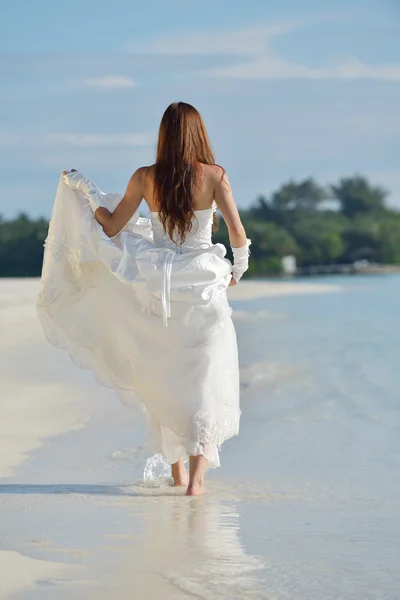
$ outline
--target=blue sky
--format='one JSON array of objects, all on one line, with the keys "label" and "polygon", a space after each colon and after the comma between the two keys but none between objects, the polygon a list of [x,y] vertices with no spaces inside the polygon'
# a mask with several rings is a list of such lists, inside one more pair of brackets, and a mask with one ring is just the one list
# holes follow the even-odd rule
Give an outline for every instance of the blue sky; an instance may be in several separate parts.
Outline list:
[{"label": "blue sky", "polygon": [[34,216],[49,216],[60,171],[65,168],[77,167],[95,179],[103,189],[123,192],[129,177],[138,166],[153,162],[158,126],[163,110],[171,101],[182,100],[192,103],[203,113],[218,161],[228,170],[238,206],[246,207],[260,194],[268,194],[289,178],[299,179],[313,175],[324,184],[335,181],[339,176],[361,173],[390,190],[389,203],[400,208],[400,3],[396,0],[350,0],[346,1],[282,0],[274,3],[261,0],[202,0],[149,0],[140,3],[126,0],[57,3],[50,0],[9,2],[0,24],[0,71],[2,90],[0,97],[0,213],[9,218],[22,210]]}]

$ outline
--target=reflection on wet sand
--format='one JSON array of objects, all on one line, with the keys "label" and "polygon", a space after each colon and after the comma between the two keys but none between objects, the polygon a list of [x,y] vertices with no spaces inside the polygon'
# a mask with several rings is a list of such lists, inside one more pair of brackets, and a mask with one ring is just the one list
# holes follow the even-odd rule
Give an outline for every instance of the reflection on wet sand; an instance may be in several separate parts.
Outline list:
[{"label": "reflection on wet sand", "polygon": [[101,582],[102,591],[101,598],[105,599],[112,589],[118,589],[120,593],[135,592],[135,598],[151,598],[153,593],[159,593],[163,599],[199,597],[207,599],[252,597],[261,599],[260,581],[259,577],[263,564],[261,560],[246,553],[240,541],[239,515],[234,506],[209,497],[190,499],[181,496],[169,497],[156,496],[152,499],[143,497],[143,502],[135,503],[134,518],[141,517],[142,532],[140,537],[123,534],[112,535],[112,546],[107,549],[108,557],[104,555],[102,562],[108,563],[112,577]]},{"label": "reflection on wet sand", "polygon": [[[16,524],[24,520],[24,535],[14,547],[23,556],[33,558],[42,568],[39,581],[34,584],[34,574],[28,578],[20,571],[18,586],[13,586],[21,591],[18,600],[60,600],[73,598],[77,600],[109,600],[110,598],[144,600],[159,598],[163,600],[191,598],[212,599],[263,598],[260,587],[264,564],[261,560],[246,553],[240,539],[239,503],[224,489],[212,489],[207,497],[189,498],[183,495],[184,491],[165,484],[151,486],[140,483],[128,486],[61,484],[57,485],[5,484],[0,489],[2,498],[12,511],[12,519],[9,524],[11,536]],[[45,511],[48,516],[47,522],[37,529],[38,518]],[[64,575],[60,578],[54,572],[56,567]],[[11,545],[6,536],[5,545]]]}]

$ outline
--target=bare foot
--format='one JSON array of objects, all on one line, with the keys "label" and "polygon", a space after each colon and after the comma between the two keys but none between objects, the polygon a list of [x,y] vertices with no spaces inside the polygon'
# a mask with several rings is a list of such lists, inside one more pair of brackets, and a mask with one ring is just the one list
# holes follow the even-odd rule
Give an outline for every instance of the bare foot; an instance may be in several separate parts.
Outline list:
[{"label": "bare foot", "polygon": [[193,486],[189,486],[186,491],[185,495],[188,496],[199,496],[205,494],[206,490],[205,490],[204,486],[197,486],[199,487]]},{"label": "bare foot", "polygon": [[188,482],[188,474],[182,459],[179,459],[177,462],[171,465],[171,473],[175,486],[187,486]]},{"label": "bare foot", "polygon": [[199,496],[205,494],[204,481],[204,477],[208,462],[206,458],[202,455],[198,455],[194,456],[189,456],[189,465],[190,469],[189,478],[189,482],[186,493],[187,496]]}]

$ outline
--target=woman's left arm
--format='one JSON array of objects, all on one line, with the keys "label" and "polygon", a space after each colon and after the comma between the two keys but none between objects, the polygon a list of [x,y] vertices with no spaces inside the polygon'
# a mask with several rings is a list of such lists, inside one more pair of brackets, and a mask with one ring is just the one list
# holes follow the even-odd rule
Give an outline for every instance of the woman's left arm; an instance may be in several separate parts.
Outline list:
[{"label": "woman's left arm", "polygon": [[133,174],[128,184],[125,194],[120,202],[112,213],[104,207],[99,207],[95,212],[95,217],[102,227],[108,237],[112,237],[118,234],[131,218],[138,209],[143,198],[144,184],[144,179],[146,171],[146,167],[141,167]]}]

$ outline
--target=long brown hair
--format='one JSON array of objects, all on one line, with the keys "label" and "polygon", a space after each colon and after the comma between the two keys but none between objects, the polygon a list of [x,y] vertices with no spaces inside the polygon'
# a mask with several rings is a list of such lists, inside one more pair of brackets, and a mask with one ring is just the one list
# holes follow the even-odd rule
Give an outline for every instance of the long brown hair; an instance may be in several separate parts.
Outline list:
[{"label": "long brown hair", "polygon": [[193,202],[200,171],[200,163],[207,164],[216,164],[204,123],[200,114],[192,105],[182,102],[170,104],[165,111],[160,124],[154,178],[154,191],[158,206],[159,219],[170,238],[182,243],[186,235],[192,229]]}]

